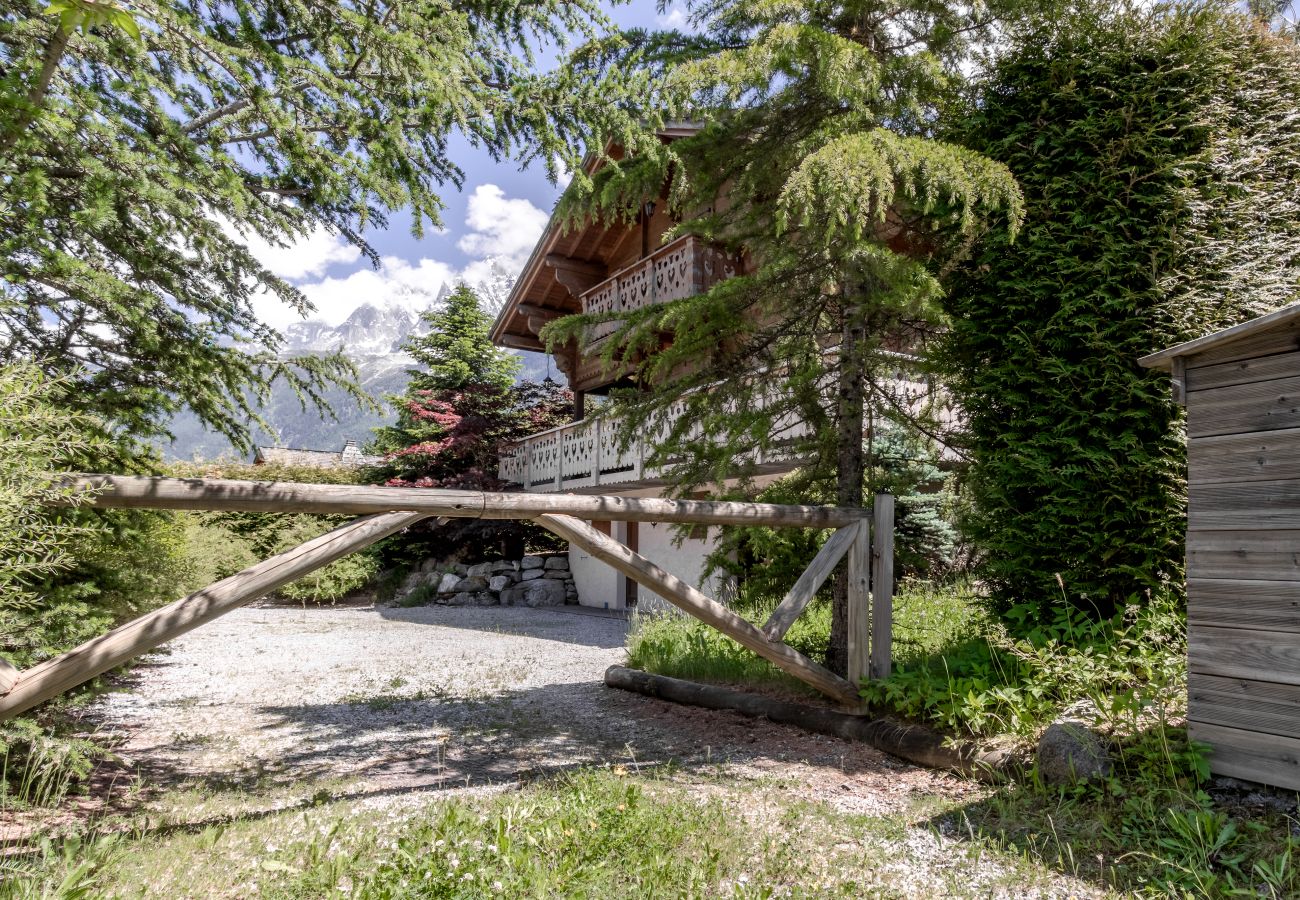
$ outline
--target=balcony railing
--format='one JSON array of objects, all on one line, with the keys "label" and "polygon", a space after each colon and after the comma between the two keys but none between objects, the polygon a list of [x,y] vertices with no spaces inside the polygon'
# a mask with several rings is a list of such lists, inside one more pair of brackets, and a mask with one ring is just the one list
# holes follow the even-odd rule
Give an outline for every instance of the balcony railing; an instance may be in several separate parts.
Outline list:
[{"label": "balcony railing", "polygon": [[[647,435],[623,449],[618,444],[619,421],[609,416],[598,416],[535,434],[503,450],[500,456],[499,475],[501,480],[533,492],[574,491],[612,485],[636,483],[651,486],[664,483],[663,471],[645,462],[651,447],[661,442],[685,409],[685,401],[679,401],[667,410],[659,426],[650,428]],[[778,425],[780,436],[777,449],[762,455],[756,464],[759,471],[769,472],[793,469],[798,461],[779,449],[780,445],[803,435],[806,428],[801,421],[789,417]],[[693,428],[686,440],[699,436]]]},{"label": "balcony railing", "polygon": [[[623,313],[700,294],[716,283],[737,274],[736,259],[694,235],[685,235],[667,244],[635,263],[620,270],[612,276],[579,296],[584,313]],[[616,320],[593,325],[586,342],[588,351],[595,349],[620,327]]]}]

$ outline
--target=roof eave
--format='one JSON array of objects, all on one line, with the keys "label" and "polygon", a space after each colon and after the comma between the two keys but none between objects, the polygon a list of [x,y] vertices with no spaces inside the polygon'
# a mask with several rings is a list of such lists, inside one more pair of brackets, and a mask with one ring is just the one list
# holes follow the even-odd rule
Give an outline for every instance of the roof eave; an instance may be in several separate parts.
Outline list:
[{"label": "roof eave", "polygon": [[1247,337],[1257,332],[1300,318],[1300,301],[1246,322],[1219,331],[1139,358],[1138,365],[1148,368],[1170,371],[1174,359],[1201,353],[1218,346]]}]

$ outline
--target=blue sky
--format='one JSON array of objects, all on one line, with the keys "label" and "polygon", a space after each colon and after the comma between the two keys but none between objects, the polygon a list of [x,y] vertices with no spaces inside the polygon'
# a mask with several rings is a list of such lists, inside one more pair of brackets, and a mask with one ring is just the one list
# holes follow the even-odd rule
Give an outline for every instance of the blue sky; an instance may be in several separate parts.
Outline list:
[{"label": "blue sky", "polygon": [[[255,239],[248,241],[250,248],[271,269],[299,286],[318,309],[313,316],[337,324],[363,302],[398,302],[418,309],[426,305],[442,284],[461,278],[471,281],[486,279],[493,261],[516,274],[533,246],[563,185],[550,184],[540,164],[521,170],[517,161],[494,162],[489,155],[460,139],[451,142],[451,157],[467,173],[463,191],[444,188],[443,232],[427,231],[421,239],[410,234],[411,216],[404,211],[393,215],[386,230],[367,232],[367,237],[384,259],[377,270],[338,237],[321,230],[287,248],[272,247]],[[654,0],[636,0],[607,10],[618,26],[669,27],[682,25],[682,10],[672,6],[663,14],[658,13]],[[259,317],[280,329],[301,318],[279,303],[268,298],[257,305]]]}]

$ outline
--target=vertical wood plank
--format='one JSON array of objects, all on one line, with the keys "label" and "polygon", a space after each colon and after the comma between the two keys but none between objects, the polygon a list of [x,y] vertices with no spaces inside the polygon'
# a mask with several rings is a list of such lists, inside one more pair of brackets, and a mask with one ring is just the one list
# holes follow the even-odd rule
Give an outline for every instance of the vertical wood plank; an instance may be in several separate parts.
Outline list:
[{"label": "vertical wood plank", "polygon": [[872,585],[871,646],[870,678],[881,679],[889,676],[892,666],[892,610],[894,566],[894,498],[891,494],[883,493],[875,495],[873,508],[874,534],[871,574]]},{"label": "vertical wood plank", "polygon": [[1185,407],[1187,400],[1187,374],[1185,357],[1178,356],[1171,361],[1171,382],[1174,402]]},{"label": "vertical wood plank", "polygon": [[864,520],[855,526],[853,540],[847,551],[848,604],[847,613],[848,648],[847,669],[848,680],[856,685],[871,672],[869,666],[872,615],[870,590],[871,546],[869,520]]}]

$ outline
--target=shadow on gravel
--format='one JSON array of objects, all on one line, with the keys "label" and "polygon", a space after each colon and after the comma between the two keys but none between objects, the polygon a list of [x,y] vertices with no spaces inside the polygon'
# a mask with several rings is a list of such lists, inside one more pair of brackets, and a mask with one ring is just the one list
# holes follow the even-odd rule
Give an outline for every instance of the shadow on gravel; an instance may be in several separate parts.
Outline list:
[{"label": "shadow on gravel", "polygon": [[375,611],[386,620],[482,632],[494,632],[605,649],[624,647],[629,624],[626,619],[587,615],[549,608],[436,606],[403,607],[377,607]]}]

